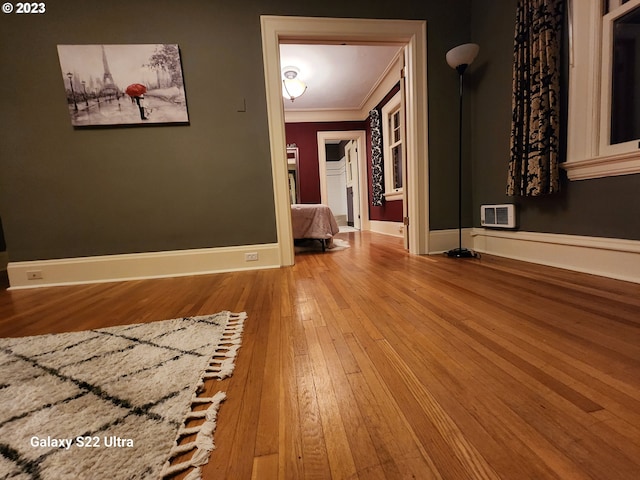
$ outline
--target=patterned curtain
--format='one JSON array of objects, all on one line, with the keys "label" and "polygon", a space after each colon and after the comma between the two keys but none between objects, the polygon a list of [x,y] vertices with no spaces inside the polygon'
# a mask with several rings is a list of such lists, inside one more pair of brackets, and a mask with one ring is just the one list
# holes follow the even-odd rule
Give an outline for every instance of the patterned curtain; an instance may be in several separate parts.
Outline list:
[{"label": "patterned curtain", "polygon": [[383,180],[384,162],[382,152],[382,142],[380,116],[379,110],[374,109],[370,111],[370,121],[372,140],[371,139],[372,176],[372,185],[373,189],[372,200],[372,206],[383,206],[384,190]]},{"label": "patterned curtain", "polygon": [[564,0],[518,0],[514,48],[511,147],[507,191],[507,195],[534,196],[559,192],[559,106],[560,52]]}]

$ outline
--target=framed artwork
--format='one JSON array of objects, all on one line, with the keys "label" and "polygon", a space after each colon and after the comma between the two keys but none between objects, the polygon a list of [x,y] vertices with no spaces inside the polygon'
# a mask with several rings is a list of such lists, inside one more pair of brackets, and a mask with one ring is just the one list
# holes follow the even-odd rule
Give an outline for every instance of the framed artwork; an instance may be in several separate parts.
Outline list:
[{"label": "framed artwork", "polygon": [[57,45],[58,53],[71,122],[74,127],[166,124],[188,124],[189,121],[179,47],[175,44],[143,44],[139,45]]}]

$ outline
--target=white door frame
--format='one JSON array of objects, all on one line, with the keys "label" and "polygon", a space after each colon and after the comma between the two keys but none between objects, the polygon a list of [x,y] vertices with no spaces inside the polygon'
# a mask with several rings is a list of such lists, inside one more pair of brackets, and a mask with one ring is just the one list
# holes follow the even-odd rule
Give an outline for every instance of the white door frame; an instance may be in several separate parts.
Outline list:
[{"label": "white door frame", "polygon": [[358,155],[358,187],[361,221],[361,230],[370,230],[369,217],[368,208],[364,208],[367,204],[367,184],[362,181],[367,178],[367,171],[366,156],[364,161],[362,161],[361,152],[365,152],[366,146],[366,132],[362,130],[355,131],[317,131],[318,157],[320,182],[321,202],[327,205],[328,201],[326,171],[326,152],[325,145],[326,141],[335,140],[355,140],[357,145]]},{"label": "white door frame", "polygon": [[408,208],[411,216],[409,225],[410,253],[419,254],[428,254],[429,228],[428,200],[429,196],[428,167],[426,44],[426,22],[421,20],[391,20],[306,17],[261,16],[261,23],[266,95],[277,233],[281,266],[294,265],[294,257],[286,159],[286,144],[284,110],[281,92],[281,80],[279,46],[281,40],[315,41],[334,41],[360,43],[370,42],[404,44],[406,49],[407,137],[408,178],[409,188]]}]

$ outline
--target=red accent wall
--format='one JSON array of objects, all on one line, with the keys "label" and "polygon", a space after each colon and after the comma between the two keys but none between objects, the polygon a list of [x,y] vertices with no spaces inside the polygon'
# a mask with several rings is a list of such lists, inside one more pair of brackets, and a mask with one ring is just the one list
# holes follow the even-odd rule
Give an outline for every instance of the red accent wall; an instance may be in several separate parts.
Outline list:
[{"label": "red accent wall", "polygon": [[285,124],[286,144],[295,143],[299,149],[299,163],[298,167],[300,194],[300,199],[301,203],[321,203],[319,171],[319,164],[317,146],[317,132],[322,131],[337,131],[360,130],[365,129],[368,122],[364,121],[354,121],[350,122],[319,122],[297,123],[289,123]]},{"label": "red accent wall", "polygon": [[[322,131],[333,131],[366,130],[366,136],[367,185],[368,195],[371,199],[372,187],[369,181],[371,177],[371,134],[370,125],[368,119],[363,121],[290,123],[285,124],[286,144],[295,143],[299,149],[299,162],[298,169],[299,175],[300,197],[301,203],[320,203],[321,199],[320,189],[319,166],[317,147],[317,132]],[[372,207],[369,200],[367,204],[369,211],[369,218],[372,220],[401,222],[403,217],[402,200],[385,202],[381,207]]]}]

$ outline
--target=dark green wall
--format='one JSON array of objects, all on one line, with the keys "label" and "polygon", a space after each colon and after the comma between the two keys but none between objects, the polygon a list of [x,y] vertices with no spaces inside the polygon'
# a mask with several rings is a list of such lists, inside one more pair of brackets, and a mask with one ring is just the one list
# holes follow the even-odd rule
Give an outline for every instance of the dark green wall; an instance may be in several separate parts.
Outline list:
[{"label": "dark green wall", "polygon": [[4,235],[4,231],[2,225],[2,220],[0,217],[0,252],[2,252],[6,251],[6,245]]},{"label": "dark green wall", "polygon": [[480,45],[481,50],[477,62],[473,64],[470,79],[473,84],[471,152],[473,177],[473,226],[480,226],[480,205],[487,203],[517,203],[520,229],[530,231],[607,237],[640,240],[640,174],[579,181],[569,181],[564,177],[561,194],[538,198],[513,198],[506,195],[507,166],[509,157],[513,36],[517,0],[473,0],[472,5],[472,40]]},{"label": "dark green wall", "polygon": [[[457,87],[443,58],[448,49],[469,39],[470,1],[325,1],[321,2],[189,0],[184,1],[152,0],[71,0],[48,2],[45,15],[0,15],[0,64],[2,68],[0,126],[0,208],[10,261],[16,261],[275,242],[276,238],[259,18],[260,14],[427,19],[430,144],[429,149],[433,189],[431,197],[432,228],[455,227],[455,152],[450,149],[456,133],[455,98]],[[74,130],[70,125],[56,44],[176,43],[181,49],[190,122],[190,126]],[[245,98],[247,112],[236,112]]]}]

